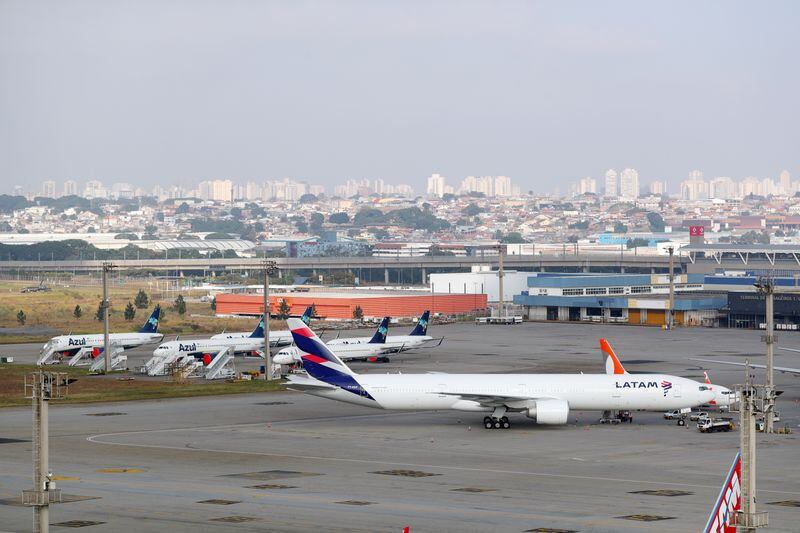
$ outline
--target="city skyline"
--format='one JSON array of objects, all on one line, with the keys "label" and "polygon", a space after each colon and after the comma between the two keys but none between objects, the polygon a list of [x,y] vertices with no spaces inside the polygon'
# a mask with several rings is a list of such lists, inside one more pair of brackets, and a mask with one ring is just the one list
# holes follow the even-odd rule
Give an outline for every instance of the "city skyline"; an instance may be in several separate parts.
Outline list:
[{"label": "city skyline", "polygon": [[707,176],[773,176],[783,168],[800,174],[796,125],[800,115],[794,94],[800,78],[796,64],[798,10],[793,2],[771,2],[768,10],[749,4],[675,2],[665,5],[633,3],[585,4],[511,2],[499,7],[477,2],[433,2],[410,9],[395,3],[325,2],[248,4],[238,3],[134,3],[110,11],[94,1],[28,3],[11,0],[0,5],[0,60],[5,80],[0,86],[0,182],[8,188],[50,179],[94,179],[127,182],[145,188],[188,184],[204,179],[262,180],[259,176],[286,176],[331,187],[348,179],[379,179],[424,190],[426,177],[435,171],[454,181],[470,175],[509,175],[525,191],[547,192],[580,179],[602,168],[638,168],[641,183],[665,179],[672,191],[691,168],[701,168]]},{"label": "city skyline", "polygon": [[[70,195],[90,197],[108,197],[160,196],[171,198],[194,195],[200,198],[229,200],[231,188],[235,199],[296,199],[306,193],[343,197],[378,195],[423,196],[441,196],[446,193],[461,194],[472,192],[482,192],[488,196],[516,196],[527,193],[512,177],[502,175],[450,177],[433,172],[425,180],[423,186],[416,188],[406,183],[390,183],[381,178],[351,178],[332,184],[325,185],[308,180],[287,177],[268,179],[198,179],[188,184],[144,187],[126,182],[95,179],[78,180],[74,179],[48,179],[24,187],[18,184],[6,186],[0,193],[30,197],[40,196],[53,198]],[[773,175],[732,177],[707,175],[702,170],[694,169],[681,178],[667,179],[642,177],[636,168],[610,168],[573,181],[568,187],[553,191],[533,191],[533,195],[546,196],[551,195],[565,197],[588,193],[633,200],[638,195],[661,194],[692,200],[715,197],[724,199],[749,195],[794,194],[800,186],[800,182],[792,181],[792,173],[787,169],[782,169]],[[277,192],[286,189],[287,184],[300,187],[298,194]],[[222,182],[227,182],[225,198],[219,186]],[[210,191],[216,185],[217,190],[203,194],[204,189]],[[158,192],[173,191],[163,195]]]}]

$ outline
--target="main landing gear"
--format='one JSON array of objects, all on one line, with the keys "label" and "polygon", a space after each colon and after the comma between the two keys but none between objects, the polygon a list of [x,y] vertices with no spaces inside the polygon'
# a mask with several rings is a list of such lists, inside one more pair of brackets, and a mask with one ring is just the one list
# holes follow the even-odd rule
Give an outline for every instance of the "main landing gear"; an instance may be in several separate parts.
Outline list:
[{"label": "main landing gear", "polygon": [[483,421],[485,429],[510,429],[510,423],[509,419],[505,415],[499,418],[486,416]]}]

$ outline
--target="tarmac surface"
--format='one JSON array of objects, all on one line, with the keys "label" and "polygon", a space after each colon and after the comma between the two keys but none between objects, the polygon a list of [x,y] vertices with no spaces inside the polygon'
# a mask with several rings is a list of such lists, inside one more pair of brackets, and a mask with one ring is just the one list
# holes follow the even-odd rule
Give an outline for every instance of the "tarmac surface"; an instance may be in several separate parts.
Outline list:
[{"label": "tarmac surface", "polygon": [[[67,499],[78,500],[51,506],[50,519],[54,531],[65,530],[71,521],[95,522],[80,529],[87,531],[399,531],[408,524],[412,531],[550,531],[699,531],[703,527],[738,446],[740,432],[707,434],[663,420],[660,413],[634,413],[634,423],[617,426],[599,425],[597,412],[573,412],[568,426],[540,426],[519,414],[511,415],[511,430],[484,430],[478,413],[378,411],[291,392],[265,394],[67,406],[50,405],[50,464]],[[386,364],[353,364],[357,372],[597,373],[603,371],[597,338],[607,336],[630,372],[664,372],[702,380],[702,365],[686,359],[694,356],[762,363],[764,347],[756,330],[680,329],[668,332],[653,328],[572,324],[528,323],[516,326],[476,326],[464,324],[431,327],[431,334],[446,336],[442,346],[410,354]],[[800,378],[776,373],[782,425],[792,427],[794,435],[758,435],[758,504],[770,514],[771,531],[797,531],[800,515]],[[0,531],[30,531],[32,511],[19,505],[20,491],[31,486],[31,412],[29,408],[0,409]],[[710,364],[712,381],[727,386],[743,381],[742,369]],[[0,347],[0,354],[15,356],[17,363],[36,358],[38,344]],[[776,365],[800,367],[800,356],[777,351]],[[153,346],[129,352],[131,367],[142,363],[152,351]],[[800,348],[800,334],[781,333],[778,344]]]}]

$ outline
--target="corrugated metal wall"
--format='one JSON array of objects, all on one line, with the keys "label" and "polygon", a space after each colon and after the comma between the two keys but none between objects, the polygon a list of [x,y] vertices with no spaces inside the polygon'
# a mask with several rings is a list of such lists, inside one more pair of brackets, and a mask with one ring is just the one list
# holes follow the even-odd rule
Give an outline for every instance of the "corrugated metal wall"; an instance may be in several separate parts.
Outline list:
[{"label": "corrugated metal wall", "polygon": [[[301,315],[309,305],[315,304],[318,317],[346,319],[352,318],[354,307],[360,306],[365,317],[414,317],[429,309],[432,313],[455,314],[466,313],[487,308],[487,296],[483,294],[444,294],[368,297],[353,296],[348,298],[303,294],[295,295],[270,295],[270,310],[274,313],[284,298],[290,306],[292,315]],[[228,294],[218,294],[216,298],[217,313],[222,315],[241,314],[257,315],[263,312],[263,297],[256,295]]]}]

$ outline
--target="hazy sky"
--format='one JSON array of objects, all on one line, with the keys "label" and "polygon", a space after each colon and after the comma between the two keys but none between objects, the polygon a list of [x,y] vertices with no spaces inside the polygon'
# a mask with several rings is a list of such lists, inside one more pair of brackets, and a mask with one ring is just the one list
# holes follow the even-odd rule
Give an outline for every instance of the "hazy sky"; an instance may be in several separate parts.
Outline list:
[{"label": "hazy sky", "polygon": [[526,189],[548,191],[590,174],[599,178],[607,167],[636,167],[643,185],[656,178],[676,183],[697,167],[708,176],[775,176],[785,167],[800,180],[800,2],[594,1],[579,2],[357,1],[70,1],[0,0],[0,190],[10,190],[16,183],[32,188],[44,179],[127,181],[148,187],[157,183],[192,185],[201,179],[230,177],[243,181],[288,176],[331,185],[349,178],[376,178],[409,183],[420,192],[429,173],[440,172],[454,185],[468,174],[506,174]]}]

